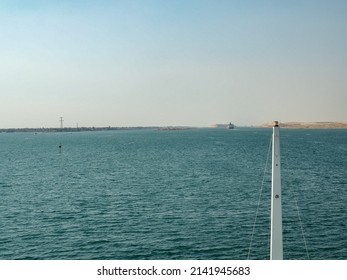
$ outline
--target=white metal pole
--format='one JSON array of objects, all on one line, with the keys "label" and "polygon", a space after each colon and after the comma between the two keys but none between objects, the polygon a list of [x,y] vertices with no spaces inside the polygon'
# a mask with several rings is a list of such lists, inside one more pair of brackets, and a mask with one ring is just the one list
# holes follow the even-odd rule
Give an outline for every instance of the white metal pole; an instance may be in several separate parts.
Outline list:
[{"label": "white metal pole", "polygon": [[282,226],[282,211],[281,182],[281,178],[280,149],[279,126],[277,121],[276,121],[273,128],[272,151],[272,185],[271,208],[271,232],[270,255],[270,260],[283,260],[283,249]]}]

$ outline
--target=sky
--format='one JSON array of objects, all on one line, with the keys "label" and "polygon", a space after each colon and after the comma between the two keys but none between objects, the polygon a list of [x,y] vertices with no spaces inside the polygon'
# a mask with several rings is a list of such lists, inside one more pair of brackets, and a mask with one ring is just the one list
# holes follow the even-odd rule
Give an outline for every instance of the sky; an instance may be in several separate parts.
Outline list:
[{"label": "sky", "polygon": [[297,121],[347,121],[347,1],[329,0],[291,0],[286,1],[266,0],[176,0],[169,1],[149,0],[49,0],[0,0],[0,128],[49,127],[59,127],[62,116],[66,127],[85,126],[207,126],[217,123],[233,123],[237,125],[257,125],[277,120],[284,122]]}]

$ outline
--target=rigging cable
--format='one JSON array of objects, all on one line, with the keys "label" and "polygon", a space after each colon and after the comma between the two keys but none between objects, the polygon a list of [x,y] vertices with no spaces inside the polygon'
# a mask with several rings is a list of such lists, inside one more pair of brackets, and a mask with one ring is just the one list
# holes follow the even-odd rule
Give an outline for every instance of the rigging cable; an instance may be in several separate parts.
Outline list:
[{"label": "rigging cable", "polygon": [[[301,232],[305,248],[307,257],[309,261],[310,258],[308,250],[307,242],[305,237],[305,233],[301,216],[298,204],[297,197],[296,193],[290,188],[289,189],[289,184],[287,183],[288,189],[292,197],[294,198],[295,206],[298,218],[301,230]],[[288,161],[286,157],[285,158],[285,164],[289,167]]]},{"label": "rigging cable", "polygon": [[269,158],[270,153],[272,144],[272,138],[271,136],[268,149],[266,163],[264,169],[262,181],[261,186],[259,193],[259,196],[256,211],[251,238],[247,259],[249,260],[251,250],[254,236],[255,232],[255,229],[257,221],[258,213],[260,205],[260,203],[262,195],[263,188],[264,186],[265,176],[267,169]]},{"label": "rigging cable", "polygon": [[308,260],[310,259],[309,252],[308,253],[308,248],[305,236],[305,234],[302,221],[298,205],[296,195],[290,191],[294,197],[294,199],[296,207],[298,217],[301,229],[301,231],[305,247]]}]

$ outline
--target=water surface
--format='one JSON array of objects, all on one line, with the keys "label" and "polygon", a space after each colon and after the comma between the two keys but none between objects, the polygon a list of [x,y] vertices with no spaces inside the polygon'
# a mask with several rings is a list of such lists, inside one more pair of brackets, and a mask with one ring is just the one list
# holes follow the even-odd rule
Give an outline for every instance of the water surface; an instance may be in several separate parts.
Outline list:
[{"label": "water surface", "polygon": [[[271,168],[271,158],[265,169],[272,129],[195,129],[179,131],[139,130],[68,133],[0,133],[0,259],[247,259],[260,190],[263,182],[263,189],[250,255],[250,259],[267,259],[269,248]],[[347,178],[346,174],[347,130],[299,130],[281,129],[283,197],[283,217],[284,257],[288,259],[307,259],[307,254],[302,236],[303,229],[310,259],[347,259]],[[298,217],[298,208],[303,228]]]}]

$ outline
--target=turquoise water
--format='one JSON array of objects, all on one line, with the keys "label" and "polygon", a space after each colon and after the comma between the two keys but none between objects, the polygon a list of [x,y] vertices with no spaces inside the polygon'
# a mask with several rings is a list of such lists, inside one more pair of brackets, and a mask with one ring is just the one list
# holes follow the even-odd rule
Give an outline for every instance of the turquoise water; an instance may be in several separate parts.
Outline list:
[{"label": "turquoise water", "polygon": [[[195,129],[179,131],[140,130],[68,133],[0,133],[0,259],[247,259],[261,184],[265,180],[249,259],[267,259],[269,247],[271,168],[271,157],[265,169],[272,129]],[[307,259],[303,231],[310,259],[347,259],[347,178],[346,174],[347,130],[291,130],[281,129],[283,198],[283,223],[284,257],[288,259]],[[300,213],[303,229],[300,225],[297,209]]]}]

